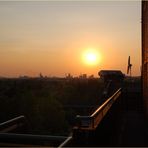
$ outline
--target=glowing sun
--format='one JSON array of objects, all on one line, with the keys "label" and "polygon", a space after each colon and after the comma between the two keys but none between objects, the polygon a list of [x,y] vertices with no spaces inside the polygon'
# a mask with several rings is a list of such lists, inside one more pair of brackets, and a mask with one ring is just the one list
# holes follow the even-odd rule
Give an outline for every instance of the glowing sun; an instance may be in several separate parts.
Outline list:
[{"label": "glowing sun", "polygon": [[98,50],[91,49],[90,50],[86,50],[83,54],[83,60],[85,64],[90,65],[97,65],[98,64],[100,60],[100,56],[98,52],[96,51]]}]

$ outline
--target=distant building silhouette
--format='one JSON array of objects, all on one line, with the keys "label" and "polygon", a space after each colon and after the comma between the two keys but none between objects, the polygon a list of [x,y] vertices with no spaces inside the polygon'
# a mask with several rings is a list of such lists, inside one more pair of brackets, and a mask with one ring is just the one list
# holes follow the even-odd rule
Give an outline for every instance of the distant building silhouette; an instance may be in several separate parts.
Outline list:
[{"label": "distant building silhouette", "polygon": [[83,74],[78,77],[81,79],[87,79],[87,74]]},{"label": "distant building silhouette", "polygon": [[27,76],[23,75],[25,76],[19,76],[19,79],[29,79],[31,77]]},{"label": "distant building silhouette", "polygon": [[67,74],[66,75],[66,79],[72,79],[74,77],[69,73]]},{"label": "distant building silhouette", "polygon": [[92,79],[94,78],[94,75],[91,75],[87,78]]}]

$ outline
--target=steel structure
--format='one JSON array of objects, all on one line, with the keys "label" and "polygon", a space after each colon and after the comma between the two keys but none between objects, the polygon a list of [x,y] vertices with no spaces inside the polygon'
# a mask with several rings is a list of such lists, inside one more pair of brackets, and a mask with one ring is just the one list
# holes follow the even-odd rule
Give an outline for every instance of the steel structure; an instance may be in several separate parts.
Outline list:
[{"label": "steel structure", "polygon": [[142,1],[142,89],[143,93],[144,105],[146,107],[144,107],[146,111],[147,116],[148,114],[148,1]]},{"label": "steel structure", "polygon": [[74,129],[85,130],[95,130],[98,126],[101,121],[107,113],[117,99],[120,97],[121,93],[121,88],[120,88],[110,97],[100,106],[89,116],[77,116],[78,123],[76,128],[75,126]]}]

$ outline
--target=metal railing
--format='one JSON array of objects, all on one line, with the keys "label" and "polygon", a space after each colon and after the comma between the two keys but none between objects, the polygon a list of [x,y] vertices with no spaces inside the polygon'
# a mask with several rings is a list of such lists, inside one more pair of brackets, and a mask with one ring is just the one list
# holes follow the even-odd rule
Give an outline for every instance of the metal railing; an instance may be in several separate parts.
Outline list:
[{"label": "metal railing", "polygon": [[74,127],[74,128],[86,130],[94,130],[96,129],[98,125],[107,113],[108,111],[116,100],[118,99],[121,93],[121,88],[119,89],[109,98],[99,107],[98,108],[98,109],[89,116],[81,116],[77,115],[76,120],[77,118],[78,123],[76,127]]},{"label": "metal railing", "polygon": [[67,146],[72,140],[72,136],[68,136],[70,137],[66,137],[68,138],[57,147],[60,148]]},{"label": "metal railing", "polygon": [[21,115],[22,116],[17,117],[2,123],[0,123],[0,132],[6,133],[9,132],[13,131],[24,126],[25,124],[26,126],[26,120],[25,116]]},{"label": "metal railing", "polygon": [[43,135],[23,134],[15,133],[13,132],[17,130],[27,126],[26,124],[28,123],[25,117],[26,116],[20,115],[22,116],[17,117],[2,123],[0,123],[0,146],[55,146],[62,145],[59,147],[62,147],[72,139],[72,137],[62,136]]},{"label": "metal railing", "polygon": [[67,137],[65,136],[58,136],[42,135],[37,135],[27,134],[23,134],[7,133],[0,133],[0,146],[56,146],[56,147],[61,143],[67,139]]},{"label": "metal railing", "polygon": [[[17,146],[15,145],[22,146],[32,146],[36,145],[41,146],[57,146],[60,148],[65,146],[72,141],[73,137],[73,136],[66,137],[64,136],[59,136],[41,135],[24,134],[6,133],[9,132],[16,130],[14,129],[20,128],[26,124],[26,119],[24,116],[20,116],[13,119],[7,121],[0,124],[0,145],[3,146],[3,145],[6,146],[12,145]],[[100,106],[89,116],[77,116],[78,124],[75,128],[83,130],[95,130],[104,117],[107,113],[116,100],[118,99],[121,94],[121,88],[120,88],[109,98]]]}]

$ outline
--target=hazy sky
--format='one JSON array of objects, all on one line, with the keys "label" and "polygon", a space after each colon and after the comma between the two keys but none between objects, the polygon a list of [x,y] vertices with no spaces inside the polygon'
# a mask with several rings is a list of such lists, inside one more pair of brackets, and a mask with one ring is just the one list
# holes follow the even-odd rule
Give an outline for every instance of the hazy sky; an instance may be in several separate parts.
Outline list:
[{"label": "hazy sky", "polygon": [[[141,57],[141,5],[140,1],[123,1],[125,2],[117,1],[101,1],[97,2],[86,1],[80,2],[76,1],[70,2],[63,1],[59,2],[36,2],[13,2],[8,2],[0,1],[0,76],[15,77],[21,75],[37,76],[40,72],[44,75],[51,76],[65,76],[66,73],[70,73],[75,76],[84,73],[97,75],[98,71],[102,69],[119,69],[126,74],[128,56],[131,55],[131,61],[133,65],[132,70],[133,75],[140,75]],[[95,49],[100,53],[101,59],[97,65],[86,65],[82,60],[82,53],[89,48]]]}]

